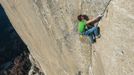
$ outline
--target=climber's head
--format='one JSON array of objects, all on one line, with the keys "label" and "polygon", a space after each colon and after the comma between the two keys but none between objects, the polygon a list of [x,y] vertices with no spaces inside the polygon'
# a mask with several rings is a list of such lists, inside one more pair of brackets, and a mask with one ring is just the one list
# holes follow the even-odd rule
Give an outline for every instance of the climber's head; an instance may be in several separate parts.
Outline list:
[{"label": "climber's head", "polygon": [[85,15],[81,15],[85,18],[83,19],[87,21],[89,20],[89,17],[88,16],[84,14]]},{"label": "climber's head", "polygon": [[80,14],[80,16],[79,14],[77,18],[80,22],[81,21],[84,19],[84,16]]}]

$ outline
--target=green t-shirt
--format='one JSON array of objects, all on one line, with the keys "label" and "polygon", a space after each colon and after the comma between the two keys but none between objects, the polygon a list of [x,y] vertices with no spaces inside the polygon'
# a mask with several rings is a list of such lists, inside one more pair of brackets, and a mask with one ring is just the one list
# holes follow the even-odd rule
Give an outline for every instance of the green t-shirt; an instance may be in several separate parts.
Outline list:
[{"label": "green t-shirt", "polygon": [[86,23],[86,22],[87,21],[83,20],[79,22],[78,27],[78,31],[81,33],[85,31]]}]

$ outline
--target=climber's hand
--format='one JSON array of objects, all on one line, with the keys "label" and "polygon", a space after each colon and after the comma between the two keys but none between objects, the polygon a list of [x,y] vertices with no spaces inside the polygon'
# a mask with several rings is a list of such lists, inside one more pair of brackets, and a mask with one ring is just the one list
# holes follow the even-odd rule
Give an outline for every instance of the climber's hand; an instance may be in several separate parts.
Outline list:
[{"label": "climber's hand", "polygon": [[98,21],[100,21],[100,18],[101,20],[104,15],[100,14],[99,14],[97,18],[98,18]]},{"label": "climber's hand", "polygon": [[104,16],[103,14],[99,14],[98,17],[100,17],[100,18]]}]

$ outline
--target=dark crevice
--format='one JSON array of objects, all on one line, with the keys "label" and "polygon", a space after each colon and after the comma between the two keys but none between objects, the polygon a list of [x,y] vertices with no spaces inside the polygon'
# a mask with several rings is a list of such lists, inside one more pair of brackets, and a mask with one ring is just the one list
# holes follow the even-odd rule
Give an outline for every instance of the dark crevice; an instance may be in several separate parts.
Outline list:
[{"label": "dark crevice", "polygon": [[32,64],[31,63],[29,57],[30,52],[29,51],[27,47],[20,37],[19,36],[13,27],[7,15],[6,16],[6,11],[5,13],[4,9],[0,3],[0,75],[28,75],[28,73],[30,69]]}]

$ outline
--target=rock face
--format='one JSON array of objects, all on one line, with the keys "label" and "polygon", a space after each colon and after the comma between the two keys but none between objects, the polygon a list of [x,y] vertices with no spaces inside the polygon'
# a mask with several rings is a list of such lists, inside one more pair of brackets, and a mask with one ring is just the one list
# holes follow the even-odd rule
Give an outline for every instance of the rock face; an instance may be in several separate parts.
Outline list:
[{"label": "rock face", "polygon": [[104,71],[105,75],[133,75],[134,73],[134,56],[133,58],[134,52],[134,37],[133,39],[134,33],[133,34],[134,29],[134,25],[133,27],[134,21],[134,2],[130,0],[112,0],[108,8],[107,12],[105,12],[105,15],[103,19],[100,24],[101,28],[102,36],[94,46],[96,50],[96,53],[94,54],[98,54],[100,58]]},{"label": "rock face", "polygon": [[[77,32],[77,15],[81,14],[86,14],[90,16],[95,16],[103,12],[109,3],[110,0],[65,0],[67,1],[61,0],[0,0],[1,4],[5,10],[12,24],[17,32],[23,40],[27,46],[34,59],[37,60],[41,66],[40,67],[43,71],[45,75],[128,75],[126,74],[132,75],[134,74],[133,61],[134,61],[133,56],[134,52],[133,47],[133,40],[132,36],[134,36],[133,32],[133,28],[132,24],[134,23],[133,19],[133,9],[134,5],[133,1],[129,0],[125,1],[126,0],[112,0],[112,1],[105,12],[105,15],[103,19],[100,23],[101,30],[102,34],[102,36],[98,41],[97,39],[97,43],[91,46],[88,42],[84,43],[79,40],[79,35]],[[94,52],[92,51],[95,50]]]}]

